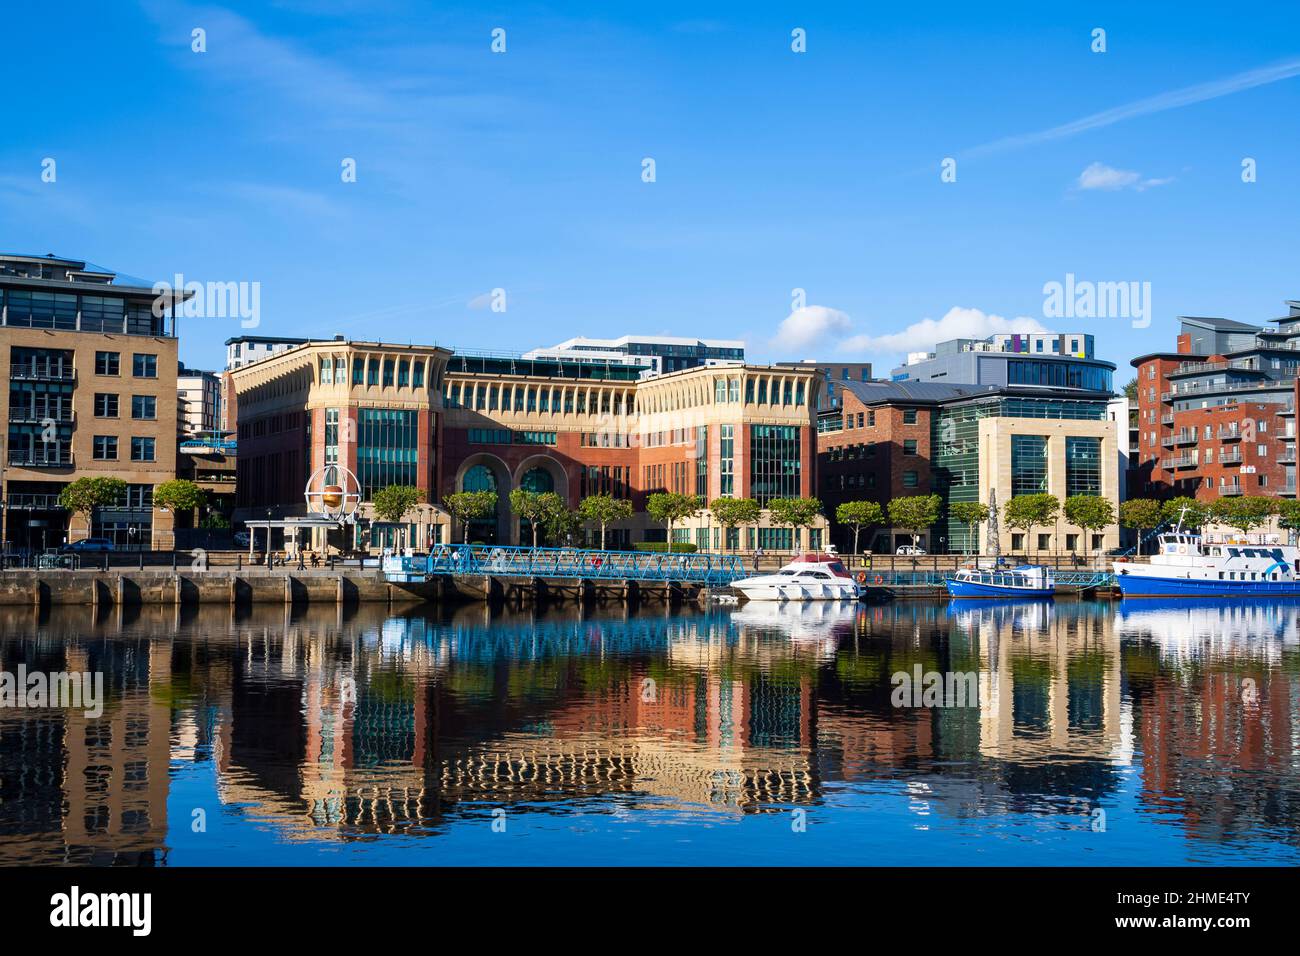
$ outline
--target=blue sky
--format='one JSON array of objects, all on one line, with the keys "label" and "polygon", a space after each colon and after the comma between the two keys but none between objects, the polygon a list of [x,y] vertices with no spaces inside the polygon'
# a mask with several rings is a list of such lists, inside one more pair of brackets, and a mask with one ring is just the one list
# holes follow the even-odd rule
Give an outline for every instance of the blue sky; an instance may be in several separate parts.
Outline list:
[{"label": "blue sky", "polygon": [[[211,6],[148,0],[61,4],[58,13],[11,19],[0,41],[0,77],[12,96],[0,148],[0,248],[80,257],[142,278],[261,283],[261,335],[332,335],[518,351],[577,335],[672,334],[746,338],[752,357],[872,360],[884,374],[902,352],[948,332],[991,331],[1022,315],[1048,328],[1089,331],[1126,381],[1130,356],[1173,346],[1177,314],[1222,315],[1257,322],[1283,313],[1282,300],[1299,297],[1300,15],[1282,5],[1134,4],[872,5],[531,4],[494,8],[377,0],[291,0]],[[1153,322],[1139,330],[1127,319],[1045,319],[1043,286],[1070,273],[1087,280],[1151,282]],[[242,332],[237,319],[182,320],[182,357],[188,364],[221,367],[223,339]],[[485,293],[506,290],[505,314],[483,308]],[[793,288],[806,289],[808,308],[790,320]],[[957,159],[957,182],[940,182],[940,161]],[[507,53],[490,52],[493,28],[506,29]],[[357,160],[357,182],[340,181],[343,158]],[[207,31],[207,53],[191,52],[193,28]],[[1257,161],[1257,182],[1242,183],[1241,160]],[[41,182],[43,158],[57,160],[57,181]],[[793,28],[806,30],[807,53],[791,51]],[[642,158],[656,160],[656,182],[642,182]],[[1095,27],[1106,29],[1106,53],[1091,52]]]}]

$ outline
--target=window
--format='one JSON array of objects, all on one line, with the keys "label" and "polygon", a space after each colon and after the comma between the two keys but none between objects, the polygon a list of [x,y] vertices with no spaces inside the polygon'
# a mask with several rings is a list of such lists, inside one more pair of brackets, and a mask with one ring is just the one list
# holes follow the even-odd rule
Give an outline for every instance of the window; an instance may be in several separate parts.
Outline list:
[{"label": "window", "polygon": [[116,376],[120,374],[120,352],[96,351],[95,374],[99,375]]},{"label": "window", "polygon": [[151,437],[142,437],[134,436],[131,440],[131,460],[138,462],[151,462],[155,460],[155,439]]},{"label": "window", "polygon": [[734,495],[734,425],[725,424],[720,426],[720,495],[725,496]]},{"label": "window", "polygon": [[1101,495],[1101,438],[1069,435],[1066,439],[1066,495],[1070,496],[1082,494],[1089,495]]},{"label": "window", "polygon": [[1012,435],[1011,458],[1012,496],[1041,493],[1047,491],[1047,436],[1023,435]]},{"label": "window", "polygon": [[153,354],[135,353],[133,357],[133,376],[139,378],[157,378],[157,356]]},{"label": "window", "polygon": [[132,398],[132,418],[138,420],[156,420],[156,397],[135,395]]},{"label": "window", "polygon": [[918,443],[916,439],[905,439],[903,445],[905,455],[916,455]]},{"label": "window", "polygon": [[117,460],[117,438],[114,436],[93,436],[93,458],[96,460]]},{"label": "window", "polygon": [[119,414],[119,395],[110,393],[96,393],[94,397],[94,416],[101,418],[116,418]]},{"label": "window", "polygon": [[919,481],[918,471],[913,470],[903,471],[902,480],[902,485],[906,488],[914,488],[918,487]]},{"label": "window", "polygon": [[918,421],[918,413],[916,409],[905,409],[903,415],[903,424],[908,425],[915,425]]},{"label": "window", "polygon": [[798,497],[801,493],[801,430],[800,426],[750,425],[750,495],[764,508],[772,497]]}]

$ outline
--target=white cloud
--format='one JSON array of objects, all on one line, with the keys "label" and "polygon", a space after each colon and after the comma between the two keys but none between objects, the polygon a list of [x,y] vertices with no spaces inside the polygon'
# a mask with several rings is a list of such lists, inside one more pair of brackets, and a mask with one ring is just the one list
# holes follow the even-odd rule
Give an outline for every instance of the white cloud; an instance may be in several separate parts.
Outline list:
[{"label": "white cloud", "polygon": [[795,310],[782,321],[771,344],[775,348],[794,351],[801,350],[821,344],[831,338],[841,336],[851,331],[852,324],[848,315],[842,311],[827,307],[812,305]]},{"label": "white cloud", "polygon": [[1100,190],[1113,191],[1131,188],[1139,191],[1169,183],[1173,178],[1151,178],[1143,179],[1140,174],[1134,171],[1117,169],[1098,162],[1092,162],[1079,176],[1075,186],[1076,190]]},{"label": "white cloud", "polygon": [[938,342],[956,338],[983,339],[997,333],[1024,333],[1049,331],[1036,320],[1028,317],[1009,319],[973,308],[953,307],[939,320],[925,318],[897,332],[875,336],[860,334],[845,339],[839,344],[842,352],[895,353],[929,350]]}]

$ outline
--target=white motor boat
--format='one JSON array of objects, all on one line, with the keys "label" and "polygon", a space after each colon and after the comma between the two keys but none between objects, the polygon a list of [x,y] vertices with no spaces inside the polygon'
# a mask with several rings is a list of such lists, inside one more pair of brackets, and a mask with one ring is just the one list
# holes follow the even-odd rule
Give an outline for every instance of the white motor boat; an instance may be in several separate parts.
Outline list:
[{"label": "white motor boat", "polygon": [[813,552],[803,554],[774,573],[741,579],[730,585],[752,601],[856,600],[860,595],[861,589],[844,567],[838,556],[832,553]]}]

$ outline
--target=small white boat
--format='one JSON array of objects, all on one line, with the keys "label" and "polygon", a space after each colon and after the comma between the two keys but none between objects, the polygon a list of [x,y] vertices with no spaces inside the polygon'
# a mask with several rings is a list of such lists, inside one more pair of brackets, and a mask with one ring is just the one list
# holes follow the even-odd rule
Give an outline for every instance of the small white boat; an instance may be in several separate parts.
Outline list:
[{"label": "small white boat", "polygon": [[798,559],[784,566],[776,573],[751,577],[733,582],[731,586],[752,601],[856,600],[860,595],[860,588],[844,567],[838,556],[832,553],[813,552],[800,555]]}]

